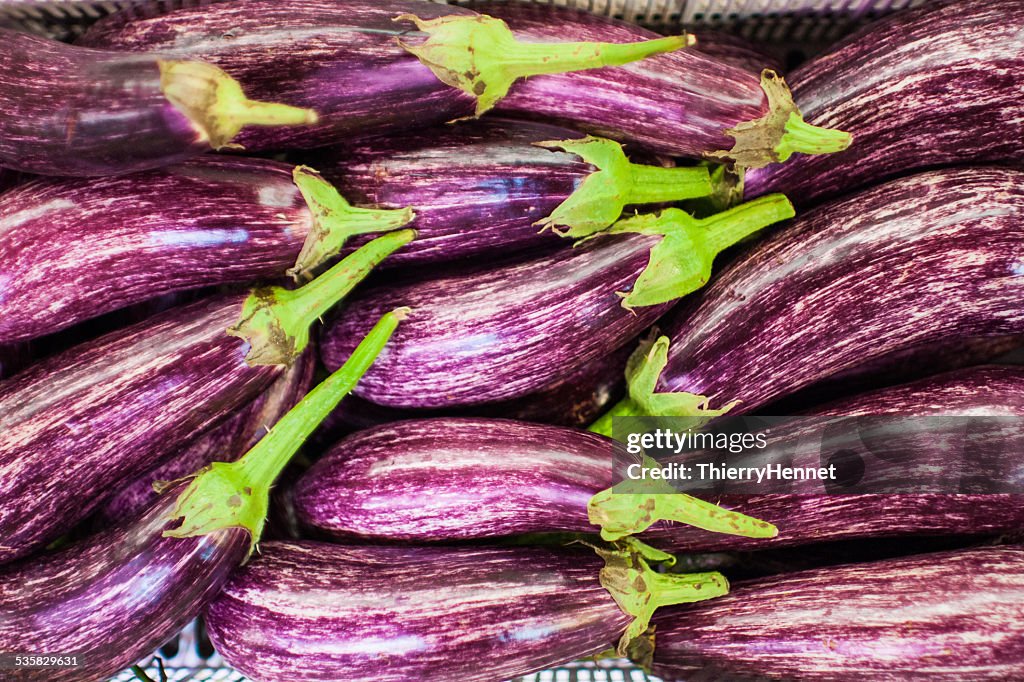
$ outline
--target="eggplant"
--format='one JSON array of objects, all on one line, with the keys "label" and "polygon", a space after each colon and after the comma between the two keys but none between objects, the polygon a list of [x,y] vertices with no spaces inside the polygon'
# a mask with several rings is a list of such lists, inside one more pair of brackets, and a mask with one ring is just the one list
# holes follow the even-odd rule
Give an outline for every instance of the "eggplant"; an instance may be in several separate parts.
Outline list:
[{"label": "eggplant", "polygon": [[101,527],[134,517],[160,496],[153,487],[179,480],[215,461],[229,461],[253,447],[284,414],[297,404],[310,388],[315,367],[312,345],[267,389],[254,400],[197,438],[162,464],[133,480],[119,484],[117,492],[106,499],[96,512],[95,522]]},{"label": "eggplant", "polygon": [[626,552],[602,551],[607,566],[592,554],[526,547],[474,548],[340,546],[308,542],[265,542],[258,558],[236,573],[206,612],[207,630],[217,651],[234,668],[257,682],[398,680],[487,682],[513,678],[604,651],[629,627],[640,600],[650,600],[642,622],[657,605],[719,596],[728,589],[724,578],[717,572],[667,577],[650,569],[643,560]]},{"label": "eggplant", "polygon": [[[616,441],[575,430],[503,420],[471,419],[435,419],[397,422],[358,432],[341,441],[296,481],[292,501],[302,525],[326,537],[397,541],[433,542],[540,533],[583,533],[601,530],[610,539],[645,530],[642,539],[670,552],[714,551],[804,544],[867,537],[953,534],[974,535],[1014,531],[1024,525],[1024,499],[1020,495],[919,493],[862,495],[857,488],[837,489],[810,481],[786,494],[717,494],[711,497],[735,514],[718,516],[719,523],[709,527],[706,513],[715,510],[682,494],[632,495],[622,492],[609,495],[615,480],[613,462],[628,462],[632,456]],[[1024,415],[1024,367],[985,367],[962,370],[838,402],[808,413],[809,417],[893,415]],[[934,482],[934,472],[960,471],[963,455],[946,447],[939,428],[909,439],[915,449],[903,456],[898,471],[906,482],[916,468]],[[990,463],[988,477],[1019,488],[1020,476],[1015,459]],[[820,437],[789,453],[798,461],[819,460],[822,418],[815,420]],[[767,440],[784,453],[786,442],[781,433]],[[877,457],[871,471],[881,470]],[[645,506],[653,498],[657,508]]]},{"label": "eggplant", "polygon": [[332,144],[350,136],[414,129],[484,112],[510,87],[521,88],[520,78],[543,79],[545,73],[623,63],[688,45],[687,36],[657,37],[632,45],[562,43],[539,45],[518,40],[504,24],[463,8],[403,0],[333,2],[329,0],[253,0],[249,2],[184,9],[146,19],[129,12],[98,21],[78,42],[110,49],[157,50],[177,58],[202,59],[223,68],[254,94],[317,110],[320,122],[304,129],[247,131],[237,140],[248,149],[305,149]]},{"label": "eggplant", "polygon": [[74,46],[28,34],[0,28],[0,108],[6,113],[0,121],[0,166],[43,175],[97,176],[127,173],[166,166],[199,153],[229,146],[243,126],[291,126],[307,124],[317,120],[313,110],[248,99],[237,82],[212,64],[150,53],[132,54]]},{"label": "eggplant", "polygon": [[1024,159],[1024,137],[1020,123],[1024,110],[1018,94],[1024,86],[1019,37],[1024,27],[1024,7],[1014,0],[939,0],[872,23],[827,52],[815,58],[792,74],[793,96],[809,122],[849,130],[858,142],[847,150],[828,157],[799,157],[784,166],[752,170],[745,174],[745,192],[748,197],[775,191],[793,192],[802,207],[913,171],[941,166],[988,163],[1020,164]]},{"label": "eggplant", "polygon": [[[239,510],[252,511],[251,500],[265,500],[273,480],[323,416],[338,404],[387,341],[401,315],[393,312],[382,318],[341,370],[327,379],[283,418],[238,462],[203,471],[188,485],[179,482],[142,512],[105,531],[53,553],[29,557],[0,569],[0,650],[7,655],[47,656],[56,654],[75,658],[75,666],[58,668],[15,668],[4,680],[52,682],[67,680],[100,682],[150,652],[195,618],[220,590],[231,571],[246,558],[260,535],[264,518],[240,515]],[[220,513],[219,524],[200,533],[190,532],[201,513],[188,502],[200,500],[205,510],[221,508],[225,494],[233,513]],[[220,487],[208,485],[220,473]],[[230,470],[236,479],[223,475]]]},{"label": "eggplant", "polygon": [[311,157],[314,165],[347,196],[358,202],[378,206],[415,206],[417,239],[389,265],[419,264],[484,256],[503,257],[519,251],[551,249],[566,245],[558,236],[584,237],[606,228],[619,219],[626,205],[672,202],[712,194],[712,185],[706,167],[670,168],[630,163],[618,143],[591,137],[580,139],[579,133],[559,127],[534,123],[486,120],[441,131],[422,131],[350,145]]},{"label": "eggplant", "polygon": [[[0,196],[4,230],[0,234],[0,279],[5,293],[0,299],[0,343],[10,343],[48,334],[85,320],[162,294],[210,286],[282,277],[305,251],[336,250],[353,234],[395,229],[412,219],[411,209],[384,211],[352,207],[313,171],[264,160],[207,157],[156,171],[98,179],[38,179]],[[320,264],[303,257],[309,267]]]},{"label": "eggplant", "polygon": [[357,388],[357,395],[384,406],[412,408],[452,407],[502,401],[536,392],[577,368],[623,346],[668,309],[669,302],[702,286],[708,279],[715,254],[766,225],[792,217],[792,207],[784,197],[775,194],[699,221],[677,208],[625,219],[582,247],[496,267],[481,267],[442,277],[366,287],[339,316],[322,329],[320,352],[326,367],[333,369],[364,330],[364,322],[397,305],[410,305],[414,310],[392,343]]},{"label": "eggplant", "polygon": [[[786,161],[794,154],[830,154],[848,148],[852,140],[847,132],[809,125],[803,119],[784,82],[773,70],[751,71],[748,64],[740,65],[690,49],[660,55],[613,70],[598,70],[554,75],[520,82],[495,108],[496,114],[548,120],[600,136],[637,145],[667,155],[718,160],[743,168],[755,168]],[[537,40],[559,40],[568,35],[577,40],[641,40],[657,35],[643,28],[582,11],[536,3],[488,4],[487,13],[505,20],[514,31],[530,35]]]},{"label": "eggplant", "polygon": [[[1024,546],[1014,545],[968,549],[812,570],[736,584],[728,596],[712,602],[667,610],[654,619],[653,673],[668,682],[703,680],[760,680],[771,679],[834,682],[844,680],[1009,680],[1024,677]],[[636,652],[642,661],[650,652]]]},{"label": "eggplant", "polygon": [[968,168],[935,171],[895,180],[810,211],[730,264],[701,296],[665,319],[663,337],[647,347],[632,369],[629,396],[591,428],[608,434],[612,417],[647,414],[666,416],[714,416],[729,408],[729,414],[749,414],[793,392],[897,351],[924,347],[944,339],[1024,334],[1024,311],[1019,304],[1024,283],[1024,172],[997,168]]},{"label": "eggplant", "polygon": [[97,507],[110,487],[139,476],[171,456],[182,445],[264,391],[306,347],[310,325],[356,285],[378,261],[413,238],[410,230],[388,233],[294,293],[277,287],[258,288],[250,294],[224,294],[173,310],[83,344],[38,363],[0,385],[0,474],[5,482],[0,499],[0,562],[19,557],[59,536]]}]

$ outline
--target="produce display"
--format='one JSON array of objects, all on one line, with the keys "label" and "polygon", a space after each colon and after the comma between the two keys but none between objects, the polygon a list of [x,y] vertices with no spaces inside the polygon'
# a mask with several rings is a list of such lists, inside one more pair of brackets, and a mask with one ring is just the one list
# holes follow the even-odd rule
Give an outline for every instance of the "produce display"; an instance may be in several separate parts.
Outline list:
[{"label": "produce display", "polygon": [[[237,682],[505,682],[572,665],[653,681],[1024,680],[1024,29],[1022,0],[932,0],[870,20],[835,43],[804,54],[706,25],[650,28],[556,3],[404,0],[209,0],[191,2],[74,0],[63,9],[0,11],[0,682],[164,682],[213,674]],[[211,671],[165,664],[194,631]],[[45,36],[46,16],[64,23]]]}]

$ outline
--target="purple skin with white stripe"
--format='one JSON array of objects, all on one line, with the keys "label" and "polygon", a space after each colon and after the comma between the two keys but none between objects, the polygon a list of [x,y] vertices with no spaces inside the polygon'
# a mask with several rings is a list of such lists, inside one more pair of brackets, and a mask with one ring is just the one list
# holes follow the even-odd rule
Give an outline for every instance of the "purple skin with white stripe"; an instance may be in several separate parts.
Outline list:
[{"label": "purple skin with white stripe", "polygon": [[[301,523],[321,533],[340,538],[432,542],[533,533],[595,532],[598,528],[588,523],[588,500],[613,483],[612,456],[621,446],[609,439],[575,430],[516,421],[477,419],[438,419],[396,422],[360,432],[340,442],[296,482],[292,501]],[[948,494],[857,495],[826,494],[819,482],[794,494],[736,495],[720,499],[726,508],[776,524],[780,535],[770,540],[712,533],[681,524],[658,522],[639,537],[661,549],[674,552],[749,549],[866,537],[953,534],[982,534],[1015,531],[1024,525],[1024,504],[1019,496],[1003,494],[954,495]],[[807,416],[903,414],[920,415],[992,414],[1024,416],[1024,368],[984,367],[952,373],[850,399],[813,412]],[[908,465],[930,471],[952,453],[936,438],[922,444],[920,437],[912,441],[918,453],[900,469],[906,481]],[[808,456],[818,460],[815,443],[808,443]]]},{"label": "purple skin with white stripe", "polygon": [[648,263],[648,253],[657,240],[643,235],[601,236],[583,246],[500,267],[479,268],[464,273],[397,284],[379,284],[356,294],[338,317],[321,329],[321,357],[330,371],[339,367],[376,318],[397,306],[406,305],[413,309],[357,388],[355,395],[389,407],[424,408],[464,406],[506,400],[535,393],[554,382],[557,378],[628,343],[671,307],[671,303],[626,310],[615,291],[629,289]]},{"label": "purple skin with white stripe", "polygon": [[316,118],[312,112],[246,100],[235,82],[207,63],[177,61],[164,55],[126,53],[78,47],[34,35],[0,28],[0,111],[0,165],[12,169],[48,175],[94,176],[126,173],[168,165],[231,142],[239,128],[247,124],[301,124]]},{"label": "purple skin with white stripe", "polygon": [[213,645],[230,665],[257,682],[354,681],[489,682],[517,677],[597,653],[611,646],[631,621],[597,579],[603,562],[589,550],[570,552],[525,547],[489,548],[341,546],[307,542],[264,542],[259,556],[234,574],[205,616]]},{"label": "purple skin with white stripe", "polygon": [[38,655],[49,654],[78,655],[80,667],[5,669],[3,679],[12,682],[102,682],[152,652],[194,619],[217,593],[248,552],[249,538],[245,530],[235,529],[184,539],[162,537],[181,486],[176,487],[139,514],[104,531],[55,552],[35,555],[0,568],[0,651],[11,654]]},{"label": "purple skin with white stripe", "polygon": [[283,366],[249,366],[244,359],[246,343],[224,332],[239,319],[246,294],[216,297],[174,310],[75,347],[36,364],[0,385],[0,472],[5,483],[0,498],[0,561],[12,560],[46,544],[87,516],[103,499],[103,493],[154,468],[192,438],[259,395],[283,372]]},{"label": "purple skin with white stripe", "polygon": [[119,484],[117,492],[106,500],[97,511],[95,519],[99,526],[103,527],[135,517],[159,497],[152,485],[157,482],[175,481],[192,474],[214,461],[229,461],[249,451],[283,415],[298,403],[310,388],[313,378],[315,350],[311,346],[267,389],[250,404],[242,407],[220,424],[210,429],[161,465],[131,481]]},{"label": "purple skin with white stripe", "polygon": [[957,682],[964,680],[1014,680],[1024,678],[1024,547],[1015,545],[969,549],[816,569],[734,584],[729,595],[709,602],[666,609],[651,621],[656,630],[652,672],[669,682],[724,680],[798,680],[812,682],[841,682],[863,680],[917,680]]},{"label": "purple skin with white stripe", "polygon": [[797,204],[807,205],[913,170],[948,165],[1024,161],[1024,133],[1020,121],[1024,114],[1024,69],[1019,36],[1024,27],[1024,6],[1016,0],[951,0],[926,2],[923,6],[874,22],[823,55],[818,56],[791,74],[794,97],[809,123],[838,127],[854,134],[855,142],[848,150],[828,156],[802,156],[785,165],[747,171],[744,190],[748,197],[779,191],[790,193]]},{"label": "purple skin with white stripe", "polygon": [[729,414],[753,413],[773,400],[901,349],[922,348],[945,339],[1024,334],[1024,173],[1010,169],[970,168],[929,172],[883,184],[801,215],[798,219],[730,264],[692,303],[674,311],[661,326],[671,342],[666,366],[658,382],[656,392],[684,392],[709,398],[712,409],[740,400]]},{"label": "purple skin with white stripe", "polygon": [[293,166],[257,159],[203,157],[165,169],[123,176],[94,179],[37,179],[0,196],[0,344],[47,335],[71,325],[167,293],[222,284],[279,278],[293,265],[314,220],[292,177]]}]

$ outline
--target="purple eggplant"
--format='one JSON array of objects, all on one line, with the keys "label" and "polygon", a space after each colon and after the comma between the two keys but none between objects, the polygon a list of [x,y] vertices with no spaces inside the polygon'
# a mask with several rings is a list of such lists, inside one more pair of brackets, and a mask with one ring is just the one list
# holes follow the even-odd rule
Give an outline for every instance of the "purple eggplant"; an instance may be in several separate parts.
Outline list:
[{"label": "purple eggplant", "polygon": [[[282,277],[303,253],[314,251],[336,252],[350,235],[395,229],[412,219],[411,209],[383,211],[351,207],[337,192],[312,171],[264,160],[206,157],[157,171],[98,179],[38,179],[0,196],[3,231],[0,236],[0,344],[49,334],[86,319],[167,293],[222,284]],[[312,255],[302,257],[308,268],[319,264]]]},{"label": "purple eggplant", "polygon": [[354,135],[410,130],[484,112],[509,88],[522,87],[521,77],[544,80],[546,73],[620,64],[687,45],[687,37],[648,36],[643,42],[626,45],[528,42],[533,36],[514,36],[505,25],[463,8],[412,1],[256,0],[181,10],[141,20],[132,12],[100,21],[81,39],[82,43],[111,49],[156,50],[180,59],[202,59],[220,67],[240,81],[249,93],[317,110],[319,124],[301,129],[246,131],[237,140],[248,149],[297,149],[328,145]]},{"label": "purple eggplant", "polygon": [[668,416],[712,416],[731,406],[730,414],[750,413],[795,391],[894,352],[928,345],[945,339],[1024,334],[1024,275],[1024,172],[989,167],[935,171],[893,181],[807,213],[729,265],[698,299],[674,313],[664,323],[665,336],[649,346],[631,369],[630,395],[591,428],[608,434],[611,417],[644,414]]},{"label": "purple eggplant", "polygon": [[[977,548],[817,569],[736,584],[730,595],[712,602],[666,610],[654,619],[653,672],[667,682],[709,680],[791,680],[831,682],[862,680],[1014,680],[1024,678],[1024,547],[1018,545]],[[648,651],[637,654],[650,663]]]},{"label": "purple eggplant", "polygon": [[237,82],[210,63],[153,54],[130,54],[73,46],[25,33],[0,29],[0,108],[5,112],[0,121],[0,166],[38,174],[86,176],[120,174],[168,165],[208,150],[229,146],[243,126],[289,126],[307,124],[317,119],[312,110],[247,99]]},{"label": "purple eggplant", "polygon": [[374,264],[413,238],[411,230],[388,233],[294,293],[277,287],[256,289],[250,294],[225,294],[174,310],[75,347],[36,364],[0,385],[0,473],[6,484],[0,494],[0,562],[19,557],[53,539],[91,512],[113,485],[134,479],[173,455],[176,449],[261,393],[308,344],[309,326],[365,277]]},{"label": "purple eggplant", "polygon": [[742,205],[701,221],[676,208],[623,220],[582,247],[499,267],[485,267],[437,278],[375,286],[362,291],[336,320],[322,330],[321,357],[330,369],[351,349],[351,340],[364,333],[364,322],[400,304],[413,307],[410,317],[356,391],[359,396],[384,406],[416,408],[450,407],[502,401],[536,392],[577,368],[621,347],[666,311],[673,300],[699,288],[707,281],[715,254],[761,228],[792,216],[791,204],[780,194]]},{"label": "purple eggplant", "polygon": [[[398,422],[359,432],[341,441],[296,482],[292,496],[297,516],[306,527],[333,537],[412,541],[442,541],[536,533],[594,533],[599,523],[610,538],[648,528],[642,539],[669,551],[708,551],[802,544],[865,537],[953,534],[974,535],[1012,531],[1024,526],[1023,498],[1007,494],[932,494],[870,495],[838,494],[816,482],[789,494],[736,494],[713,498],[732,511],[770,524],[749,523],[744,534],[729,533],[732,524],[747,523],[739,516],[722,515],[713,527],[700,511],[714,511],[680,494],[655,495],[656,510],[641,505],[653,496],[609,495],[615,461],[627,461],[630,456],[614,441],[570,429],[501,420],[471,419],[435,419]],[[1024,368],[988,367],[964,370],[850,399],[813,412],[807,416],[918,415],[1024,415]],[[909,442],[920,449],[900,469],[906,481],[908,466],[946,474],[959,464],[935,431],[927,443],[919,436]],[[1012,460],[991,467],[990,477],[1020,480]],[[804,442],[803,458],[818,459],[818,442]],[[784,444],[781,435],[768,442]]]},{"label": "purple eggplant", "polygon": [[1018,93],[1024,88],[1024,67],[1019,42],[1024,25],[1024,7],[1016,0],[937,0],[873,23],[792,74],[793,96],[809,122],[849,130],[857,142],[846,151],[827,157],[801,157],[784,166],[749,171],[744,179],[747,197],[775,191],[792,192],[802,206],[915,170],[940,166],[994,162],[1020,164],[1024,159],[1024,137],[1021,124],[1024,108]]},{"label": "purple eggplant", "polygon": [[254,446],[280,418],[306,394],[312,383],[314,366],[311,346],[265,391],[250,404],[240,409],[221,423],[209,430],[158,467],[133,480],[120,484],[116,493],[107,499],[97,511],[96,519],[99,525],[109,525],[135,516],[152,503],[159,495],[154,488],[155,484],[178,480],[200,469],[214,461],[231,461]]},{"label": "purple eggplant", "polygon": [[[522,82],[495,106],[496,113],[549,120],[611,139],[638,144],[655,152],[688,157],[710,157],[750,169],[785,161],[793,154],[830,154],[848,148],[852,136],[842,131],[817,127],[805,123],[784,82],[772,71],[757,71],[689,49],[665,54],[615,69],[561,74]],[[528,3],[506,3],[487,7],[487,12],[508,22],[512,29],[540,40],[559,40],[568,35],[580,40],[641,40],[657,35],[643,28],[578,10]]]},{"label": "purple eggplant", "polygon": [[417,229],[418,239],[394,259],[394,264],[425,263],[488,255],[503,257],[516,251],[539,250],[568,246],[558,236],[584,237],[607,228],[620,218],[626,205],[670,202],[712,194],[712,187],[706,167],[670,168],[630,163],[618,143],[596,138],[575,139],[581,134],[555,126],[509,121],[486,121],[438,132],[429,131],[369,141],[313,157],[313,163],[346,196],[359,203],[395,207],[414,206],[417,218],[410,226]]},{"label": "purple eggplant", "polygon": [[[728,589],[724,577],[716,573],[666,577],[649,569],[642,559],[624,552],[604,551],[606,566],[593,554],[524,547],[494,548],[417,548],[338,546],[312,542],[268,542],[263,545],[260,556],[234,575],[207,611],[207,628],[216,649],[231,666],[257,682],[399,680],[485,682],[508,679],[601,652],[638,621],[645,621],[656,606],[719,596]],[[635,608],[642,599],[647,602],[646,614],[633,619]]]}]

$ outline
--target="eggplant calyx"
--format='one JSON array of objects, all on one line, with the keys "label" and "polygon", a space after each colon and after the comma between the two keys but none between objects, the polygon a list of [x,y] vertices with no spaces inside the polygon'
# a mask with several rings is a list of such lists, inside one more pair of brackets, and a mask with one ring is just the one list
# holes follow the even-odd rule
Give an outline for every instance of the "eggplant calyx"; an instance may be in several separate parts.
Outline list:
[{"label": "eggplant calyx", "polygon": [[287,272],[297,281],[309,280],[314,269],[339,253],[347,240],[354,235],[391,231],[408,224],[415,216],[411,207],[396,209],[377,209],[354,207],[329,183],[314,169],[304,166],[297,166],[293,172],[293,179],[309,208],[312,218],[312,225],[294,267]]},{"label": "eggplant calyx", "polygon": [[625,655],[631,642],[648,631],[650,619],[658,607],[702,601],[725,595],[729,590],[729,582],[721,573],[713,572],[686,574],[664,574],[654,571],[640,553],[628,547],[609,550],[595,547],[594,550],[605,560],[605,566],[601,569],[599,577],[601,584],[611,595],[623,612],[634,617],[619,640],[617,648],[619,655]]},{"label": "eggplant calyx", "polygon": [[409,308],[399,308],[384,315],[358,345],[346,362],[336,371],[306,395],[295,407],[282,417],[256,445],[235,462],[214,462],[198,472],[176,500],[170,519],[182,519],[178,527],[164,531],[164,536],[182,538],[203,535],[230,528],[242,528],[250,533],[250,556],[260,539],[268,511],[270,487],[306,439],[352,390],[384,348],[397,326],[409,313]]},{"label": "eggplant calyx", "polygon": [[415,236],[415,231],[406,229],[387,233],[364,245],[309,283],[296,290],[290,290],[275,286],[263,287],[253,290],[243,303],[240,319],[227,333],[245,340],[249,346],[244,360],[250,365],[290,365],[308,346],[310,325],[325,314],[369,274],[371,270],[393,252],[411,241]]},{"label": "eggplant calyx", "polygon": [[629,292],[618,292],[622,299],[622,305],[628,309],[665,303],[687,295],[703,287],[710,278],[713,262],[718,253],[771,224],[793,217],[795,212],[789,200],[780,193],[759,198],[703,219],[697,219],[680,209],[671,208],[654,214],[643,214],[621,220],[608,229],[609,234],[635,233],[662,236],[661,240],[651,249],[649,261]]},{"label": "eggplant calyx", "polygon": [[537,146],[571,153],[598,169],[584,178],[579,187],[548,216],[536,223],[542,230],[549,227],[561,236],[576,238],[588,237],[607,228],[620,218],[626,205],[673,202],[707,196],[713,192],[709,170],[703,167],[668,168],[631,163],[619,143],[599,137],[588,136],[581,139],[536,142]]},{"label": "eggplant calyx", "polygon": [[250,100],[245,96],[239,83],[218,67],[199,61],[160,60],[158,64],[161,76],[161,89],[167,99],[190,120],[202,139],[214,149],[226,148],[242,128],[248,125],[270,126],[305,125],[317,123],[318,117],[315,111],[283,104]]},{"label": "eggplant calyx", "polygon": [[849,147],[853,137],[847,132],[815,126],[805,122],[784,79],[771,70],[765,69],[761,76],[761,85],[768,101],[768,112],[760,118],[742,123],[724,132],[735,139],[734,146],[728,151],[708,152],[707,157],[730,163],[739,168],[759,168],[774,163],[784,162],[797,152],[808,154],[825,154],[839,152]]},{"label": "eggplant calyx", "polygon": [[457,88],[476,98],[476,117],[481,115],[495,106],[508,92],[513,83],[520,78],[626,64],[652,55],[673,51],[695,43],[693,37],[687,34],[630,43],[575,42],[571,43],[525,43],[518,40],[504,21],[486,15],[448,16],[425,20],[413,14],[401,14],[394,21],[412,21],[428,38],[421,43],[413,45],[399,39],[399,45],[415,56],[444,83]]}]

